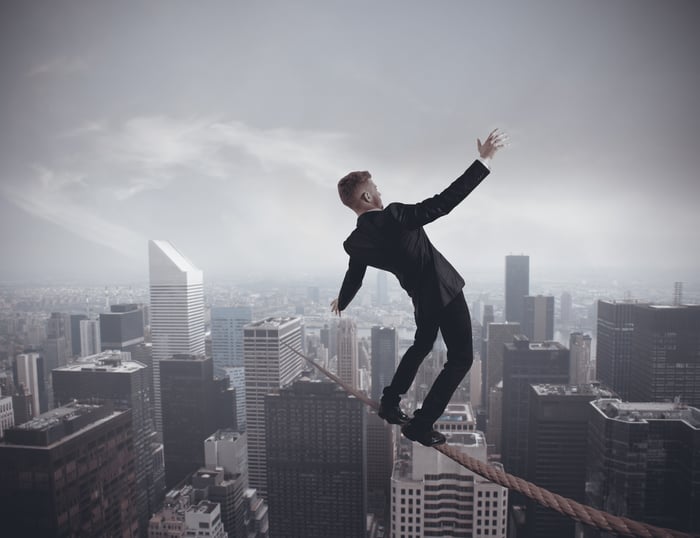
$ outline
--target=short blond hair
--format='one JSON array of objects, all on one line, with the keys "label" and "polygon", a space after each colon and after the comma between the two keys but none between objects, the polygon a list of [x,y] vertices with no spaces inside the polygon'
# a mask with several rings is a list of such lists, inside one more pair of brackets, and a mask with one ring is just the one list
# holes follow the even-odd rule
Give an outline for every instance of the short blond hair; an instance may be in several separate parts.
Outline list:
[{"label": "short blond hair", "polygon": [[371,174],[367,171],[353,171],[348,174],[338,182],[338,193],[343,204],[353,209],[357,203],[357,191],[371,178]]}]

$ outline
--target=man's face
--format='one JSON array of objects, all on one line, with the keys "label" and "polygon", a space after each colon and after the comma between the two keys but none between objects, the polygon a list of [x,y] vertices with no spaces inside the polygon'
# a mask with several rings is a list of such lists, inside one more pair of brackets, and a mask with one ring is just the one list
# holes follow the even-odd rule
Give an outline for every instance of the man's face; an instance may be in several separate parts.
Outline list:
[{"label": "man's face", "polygon": [[381,198],[381,194],[378,190],[376,185],[371,178],[367,182],[367,186],[366,190],[371,196],[371,202],[374,208],[379,209],[383,209],[384,207]]}]

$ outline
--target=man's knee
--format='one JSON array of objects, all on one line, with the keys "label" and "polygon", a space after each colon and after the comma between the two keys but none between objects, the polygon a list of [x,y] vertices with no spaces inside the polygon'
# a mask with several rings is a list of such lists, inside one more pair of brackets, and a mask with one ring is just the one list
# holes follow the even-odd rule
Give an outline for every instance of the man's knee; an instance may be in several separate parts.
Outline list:
[{"label": "man's knee", "polygon": [[453,371],[454,374],[464,376],[468,372],[472,365],[473,361],[473,354],[466,350],[463,350],[448,352],[445,367]]}]

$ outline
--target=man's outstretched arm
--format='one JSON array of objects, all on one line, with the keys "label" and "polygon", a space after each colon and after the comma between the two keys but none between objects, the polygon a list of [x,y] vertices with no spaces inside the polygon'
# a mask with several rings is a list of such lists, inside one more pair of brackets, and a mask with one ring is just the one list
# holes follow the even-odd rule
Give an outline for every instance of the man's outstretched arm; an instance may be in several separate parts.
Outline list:
[{"label": "man's outstretched arm", "polygon": [[331,302],[331,309],[333,313],[340,315],[341,311],[347,307],[361,287],[367,268],[366,264],[355,260],[351,257],[349,261],[349,265],[342,284],[338,297]]},{"label": "man's outstretched arm", "polygon": [[490,172],[488,165],[497,151],[505,145],[506,135],[494,129],[482,144],[481,140],[477,138],[477,145],[480,159],[476,161],[458,178],[442,192],[419,203],[411,205],[401,204],[391,204],[388,208],[392,215],[405,226],[412,229],[423,226],[447,214],[470,194]]}]

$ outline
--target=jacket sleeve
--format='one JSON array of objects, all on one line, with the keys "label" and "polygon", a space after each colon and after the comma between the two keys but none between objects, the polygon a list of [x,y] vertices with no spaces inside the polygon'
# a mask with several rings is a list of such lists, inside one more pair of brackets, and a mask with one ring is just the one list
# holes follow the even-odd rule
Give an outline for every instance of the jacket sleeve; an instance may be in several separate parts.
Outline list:
[{"label": "jacket sleeve", "polygon": [[351,256],[349,261],[349,265],[340,290],[338,298],[338,308],[342,311],[347,307],[361,287],[367,268],[366,264],[355,259]]},{"label": "jacket sleeve", "polygon": [[479,160],[475,160],[473,164],[458,178],[441,193],[416,204],[404,204],[396,203],[390,204],[387,208],[395,219],[408,229],[415,229],[425,225],[447,214],[471,193],[489,173],[489,169]]}]

